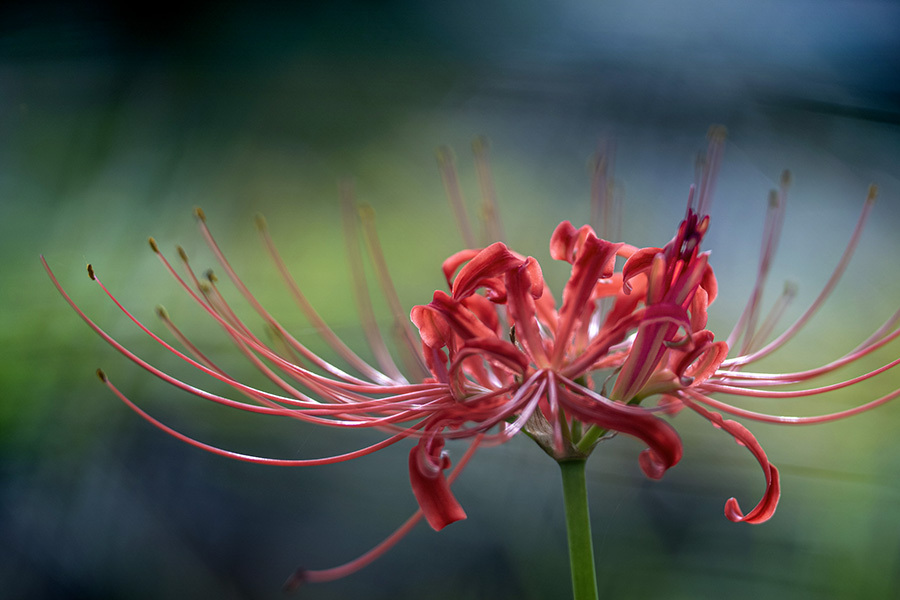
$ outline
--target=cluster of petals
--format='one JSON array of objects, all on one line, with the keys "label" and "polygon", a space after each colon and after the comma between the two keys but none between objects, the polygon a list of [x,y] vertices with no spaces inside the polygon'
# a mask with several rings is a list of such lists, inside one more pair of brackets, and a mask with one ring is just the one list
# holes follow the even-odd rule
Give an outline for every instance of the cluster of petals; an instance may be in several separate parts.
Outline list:
[{"label": "cluster of petals", "polygon": [[[561,223],[551,235],[550,256],[572,266],[558,303],[534,258],[520,255],[501,242],[457,252],[442,264],[449,291],[436,290],[430,303],[414,307],[408,320],[391,283],[369,211],[358,213],[351,199],[345,198],[345,226],[355,294],[373,362],[360,358],[333,332],[311,306],[275,248],[263,221],[259,223],[264,242],[298,307],[346,366],[338,367],[311,351],[259,303],[237,274],[209,232],[203,212],[197,212],[201,232],[234,287],[266,325],[270,340],[261,339],[230,305],[212,272],[198,276],[180,247],[180,270],[170,263],[151,237],[151,246],[179,286],[200,306],[279,392],[247,385],[211,360],[177,328],[163,308],[158,312],[173,342],[166,341],[125,309],[89,266],[90,276],[140,329],[179,358],[236,391],[237,399],[203,390],[148,363],[108,334],[79,308],[44,264],[61,294],[96,333],[137,365],[183,391],[228,407],[344,429],[374,428],[385,433],[383,440],[359,450],[324,458],[282,459],[244,454],[209,445],[158,421],[124,395],[101,370],[100,378],[122,401],[156,427],[204,450],[246,461],[291,466],[327,464],[363,456],[406,439],[414,440],[407,469],[420,511],[377,548],[338,569],[297,572],[298,580],[312,581],[338,578],[367,564],[405,534],[423,516],[435,530],[466,517],[449,488],[477,447],[504,442],[523,432],[557,460],[579,460],[588,456],[600,440],[619,432],[644,443],[638,462],[646,476],[657,479],[682,458],[682,441],[670,423],[672,414],[686,407],[724,431],[749,450],[764,470],[765,490],[755,507],[745,513],[734,498],[726,501],[725,514],[731,520],[758,524],[772,517],[780,495],[779,474],[749,430],[721,413],[758,421],[795,424],[822,422],[856,414],[898,397],[900,390],[838,413],[809,417],[787,417],[750,411],[712,398],[717,393],[746,397],[785,398],[830,392],[873,377],[900,363],[900,358],[850,379],[818,388],[780,390],[779,386],[801,383],[864,358],[900,336],[900,310],[852,351],[817,369],[774,375],[749,371],[748,366],[784,345],[813,316],[846,268],[876,194],[871,190],[860,219],[834,273],[812,305],[780,335],[766,343],[792,295],[788,290],[765,319],[760,319],[760,301],[783,220],[788,178],[772,195],[757,275],[748,304],[732,334],[719,340],[707,327],[707,312],[717,293],[716,278],[701,244],[710,222],[708,211],[714,169],[690,196],[686,213],[674,237],[666,246],[642,248],[601,239],[592,227]],[[402,370],[381,335],[372,310],[363,267],[366,253],[390,308]],[[445,444],[458,439],[470,439],[469,449],[453,468]]]}]

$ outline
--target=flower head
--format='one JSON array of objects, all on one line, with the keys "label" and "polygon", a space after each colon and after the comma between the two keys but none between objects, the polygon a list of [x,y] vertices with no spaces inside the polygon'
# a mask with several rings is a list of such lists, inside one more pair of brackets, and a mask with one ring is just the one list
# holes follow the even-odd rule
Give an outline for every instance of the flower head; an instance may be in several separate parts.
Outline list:
[{"label": "flower head", "polygon": [[[758,524],[772,517],[780,495],[779,473],[748,429],[720,412],[755,421],[802,424],[833,420],[861,412],[898,397],[900,390],[842,412],[809,417],[786,417],[749,411],[712,398],[717,392],[735,396],[781,398],[826,393],[873,377],[900,363],[900,358],[868,373],[822,387],[782,390],[778,386],[802,383],[856,361],[900,337],[900,310],[854,350],[816,369],[779,374],[753,372],[747,367],[784,345],[806,323],[830,293],[849,261],[876,195],[872,187],[843,257],[820,295],[795,323],[766,344],[791,294],[790,289],[760,324],[760,300],[781,228],[789,178],[772,195],[756,281],[747,306],[731,334],[723,340],[707,329],[707,310],[717,296],[717,282],[702,243],[710,224],[709,208],[723,141],[721,130],[713,130],[701,181],[690,191],[686,213],[671,241],[662,247],[637,247],[600,238],[593,227],[561,222],[550,237],[550,257],[572,265],[558,303],[537,262],[496,241],[476,248],[464,211],[450,154],[441,153],[440,164],[448,192],[469,246],[442,263],[448,289],[435,291],[430,302],[413,308],[408,321],[391,283],[369,210],[356,211],[349,186],[342,186],[346,235],[362,323],[375,362],[369,364],[344,344],[310,305],[275,248],[264,221],[257,222],[265,245],[303,314],[348,366],[340,368],[312,352],[264,309],[235,272],[211,234],[202,211],[196,211],[201,232],[229,279],[267,325],[274,342],[266,343],[233,311],[210,271],[203,279],[194,272],[185,252],[178,247],[181,270],[174,268],[151,237],[150,245],[178,285],[231,337],[239,351],[279,389],[279,394],[250,386],[215,364],[178,329],[163,308],[158,313],[180,349],[154,333],[123,308],[88,265],[89,275],[137,326],[178,357],[235,390],[239,400],[207,392],[154,367],[116,341],[78,308],[47,269],[60,292],[92,329],[133,362],[180,389],[221,405],[344,429],[375,428],[385,433],[383,441],[346,454],[314,459],[275,459],[241,454],[206,444],[159,422],[121,393],[101,370],[100,379],[127,405],[158,428],[202,449],[241,460],[276,465],[326,464],[356,458],[410,438],[413,442],[408,463],[410,483],[420,510],[377,548],[341,567],[320,571],[298,571],[291,582],[328,580],[351,573],[383,553],[423,517],[437,530],[466,516],[449,487],[477,447],[502,443],[523,432],[558,461],[585,458],[605,437],[622,432],[646,444],[638,462],[646,476],[657,479],[682,458],[682,443],[668,417],[686,407],[724,431],[749,450],[764,470],[765,490],[756,506],[745,513],[734,498],[727,501],[724,514],[731,520]],[[404,369],[396,363],[377,327],[363,276],[358,214],[362,214],[362,239],[391,310]],[[490,237],[502,237],[486,163],[485,146],[475,147]],[[611,214],[602,160],[595,172],[595,215]],[[453,469],[445,444],[448,440],[470,439],[470,447]]]}]

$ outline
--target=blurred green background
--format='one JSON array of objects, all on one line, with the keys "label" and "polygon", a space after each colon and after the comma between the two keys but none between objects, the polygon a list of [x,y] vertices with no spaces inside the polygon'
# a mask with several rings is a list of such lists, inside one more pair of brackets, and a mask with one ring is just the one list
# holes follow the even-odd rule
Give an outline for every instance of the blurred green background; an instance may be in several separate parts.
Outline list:
[{"label": "blurred green background", "polygon": [[[255,234],[252,217],[261,211],[295,275],[324,318],[357,350],[364,345],[351,297],[337,202],[337,180],[352,176],[360,199],[374,206],[388,262],[406,307],[427,302],[441,283],[440,261],[461,247],[436,167],[434,149],[442,143],[456,148],[464,191],[474,206],[478,188],[468,146],[477,134],[489,135],[501,211],[510,245],[539,259],[558,294],[567,270],[550,264],[546,242],[558,221],[587,222],[589,185],[587,162],[601,140],[616,140],[616,184],[625,196],[624,239],[636,245],[662,245],[674,234],[708,125],[721,122],[730,132],[708,239],[721,289],[710,327],[726,336],[751,288],[768,192],[786,166],[795,174],[783,239],[766,301],[772,303],[787,279],[800,285],[788,318],[797,316],[818,293],[843,249],[871,181],[883,191],[857,255],[835,296],[801,335],[759,368],[786,371],[817,366],[856,346],[900,305],[900,179],[900,8],[894,2],[477,2],[339,2],[275,8],[248,3],[140,4],[112,10],[99,3],[20,3],[0,10],[0,562],[3,598],[276,598],[282,581],[297,566],[330,567],[370,549],[413,511],[404,444],[343,465],[292,470],[233,462],[189,447],[148,426],[102,387],[93,372],[100,365],[136,403],[179,430],[231,449],[281,457],[318,457],[364,446],[379,435],[319,429],[216,407],[168,387],[115,353],[87,329],[54,291],[37,258],[42,252],[79,305],[128,347],[169,371],[214,391],[226,392],[153,344],[115,309],[83,272],[87,261],[137,316],[157,326],[153,311],[159,302],[222,365],[243,364],[225,338],[176,288],[145,244],[151,234],[169,254],[182,243],[198,270],[214,264],[195,229],[191,208],[201,205],[227,255],[270,310],[310,345],[316,340],[287,295]],[[848,420],[805,429],[749,424],[782,472],[783,497],[777,515],[762,527],[730,524],[721,511],[732,494],[748,509],[764,490],[755,460],[727,436],[687,413],[673,419],[685,442],[685,459],[660,482],[646,481],[636,464],[641,445],[622,436],[602,446],[587,465],[601,595],[622,598],[895,598],[900,587],[899,405]],[[380,561],[346,580],[302,589],[303,598],[565,598],[570,589],[557,467],[527,438],[481,451],[454,487],[470,518],[437,534],[422,525]],[[862,386],[807,401],[743,402],[749,408],[789,414],[816,414],[860,403],[900,387],[900,375],[890,372]],[[897,343],[839,376],[852,376],[897,357]]]}]

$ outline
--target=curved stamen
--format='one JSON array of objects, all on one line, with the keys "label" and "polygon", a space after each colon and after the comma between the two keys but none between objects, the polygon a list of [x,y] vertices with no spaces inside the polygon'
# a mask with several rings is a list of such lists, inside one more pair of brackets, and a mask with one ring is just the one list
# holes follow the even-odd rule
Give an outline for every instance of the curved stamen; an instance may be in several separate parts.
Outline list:
[{"label": "curved stamen", "polygon": [[816,368],[803,371],[779,374],[771,373],[760,373],[724,370],[719,369],[716,373],[717,379],[734,383],[741,380],[758,381],[757,385],[782,385],[794,383],[814,378],[833,371],[848,364],[856,361],[888,344],[900,336],[900,329],[896,329],[888,335],[880,339],[870,336],[864,343],[857,346],[854,350],[831,362]]},{"label": "curved stamen", "polygon": [[854,385],[878,375],[900,364],[900,357],[872,371],[856,377],[836,383],[820,387],[801,390],[766,390],[741,387],[734,385],[719,384],[708,381],[703,384],[704,389],[714,392],[726,393],[734,395],[765,398],[793,398],[821,394]]},{"label": "curved stamen", "polygon": [[839,420],[865,412],[900,397],[900,389],[896,390],[877,399],[845,410],[827,414],[810,416],[779,416],[742,409],[714,399],[695,390],[687,389],[682,392],[689,394],[693,399],[716,409],[736,416],[750,419],[761,422],[777,424],[798,425],[809,425]]},{"label": "curved stamen", "polygon": [[[370,454],[410,437],[406,432],[400,433],[367,447],[344,454],[314,459],[279,459],[262,457],[240,453],[223,449],[200,441],[183,434],[152,417],[126,397],[108,378],[102,370],[98,370],[98,375],[102,382],[123,402],[136,413],[157,428],[174,437],[193,446],[218,455],[246,462],[278,466],[309,466],[331,464],[342,462]],[[406,431],[417,430],[423,426],[424,422],[413,426]]]}]

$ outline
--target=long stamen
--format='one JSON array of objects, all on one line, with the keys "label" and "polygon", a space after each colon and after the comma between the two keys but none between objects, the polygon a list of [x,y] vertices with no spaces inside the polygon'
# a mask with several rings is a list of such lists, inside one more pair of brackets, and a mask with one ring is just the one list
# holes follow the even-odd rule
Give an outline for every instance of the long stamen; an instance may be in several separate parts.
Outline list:
[{"label": "long stamen", "polygon": [[[335,456],[313,459],[278,459],[240,453],[224,449],[199,441],[172,428],[157,420],[135,404],[128,398],[113,384],[102,370],[98,369],[97,373],[102,382],[124,403],[136,413],[155,427],[176,438],[193,446],[218,455],[246,462],[265,464],[275,466],[312,466],[330,464],[346,461],[373,453],[409,437],[407,432],[397,434],[370,446],[358,450]],[[424,422],[411,426],[408,431],[417,430],[423,426]]]},{"label": "long stamen", "polygon": [[591,175],[591,214],[589,223],[601,239],[610,240],[618,240],[620,236],[621,220],[621,207],[614,192],[613,181],[609,174],[613,172],[614,152],[614,144],[607,139],[600,143],[597,151],[591,159],[589,164]]},{"label": "long stamen", "polygon": [[437,159],[447,197],[455,216],[460,233],[467,248],[476,248],[477,244],[471,228],[465,204],[460,187],[459,179],[452,151],[447,146],[442,146],[437,151]]},{"label": "long stamen", "polygon": [[191,342],[184,334],[174,323],[171,319],[166,309],[161,305],[157,307],[157,315],[172,335],[200,362],[209,368],[218,372],[224,375],[224,371],[220,368]]},{"label": "long stamen", "polygon": [[786,170],[782,175],[780,191],[773,190],[770,194],[757,274],[753,289],[747,303],[735,327],[727,339],[728,348],[734,348],[738,337],[744,335],[744,344],[740,354],[744,354],[749,351],[754,333],[761,298],[771,266],[772,259],[776,250],[784,220],[787,191],[790,181],[790,173]]},{"label": "long stamen", "polygon": [[782,334],[763,348],[751,354],[741,356],[725,361],[724,366],[748,364],[764,357],[780,347],[793,337],[809,320],[817,311],[829,296],[846,269],[860,239],[865,223],[877,196],[877,186],[871,185],[863,209],[846,248],[832,274],[823,289],[807,310]]},{"label": "long stamen", "polygon": [[496,193],[490,166],[489,153],[490,144],[485,136],[480,136],[473,141],[472,147],[475,160],[475,166],[482,197],[481,216],[484,226],[484,246],[505,239],[496,200]]},{"label": "long stamen", "polygon": [[[738,380],[759,380],[758,385],[769,384],[778,385],[807,380],[828,373],[848,364],[854,362],[888,344],[900,336],[900,327],[888,335],[878,339],[871,336],[866,341],[850,352],[839,358],[820,367],[803,371],[779,374],[765,373],[755,373],[739,371],[720,370],[716,372],[717,377],[731,381]],[[891,324],[900,313],[899,311],[886,323]]]},{"label": "long stamen", "polygon": [[374,224],[374,212],[368,205],[360,208],[363,231],[369,250],[369,254],[382,290],[392,315],[401,346],[405,348],[409,354],[415,357],[415,379],[421,380],[428,376],[429,372],[419,351],[418,337],[414,333],[410,322],[403,308],[389,272]]},{"label": "long stamen", "polygon": [[702,218],[708,214],[721,162],[727,130],[722,126],[712,126],[707,135],[709,143],[698,191],[697,210],[698,217]]},{"label": "long stamen", "polygon": [[734,385],[719,384],[708,381],[704,383],[704,388],[711,391],[743,396],[773,398],[793,398],[819,394],[836,390],[856,384],[876,376],[900,364],[900,357],[874,370],[859,376],[840,382],[815,388],[800,390],[764,390],[741,387]]},{"label": "long stamen", "polygon": [[742,350],[746,353],[752,352],[761,347],[769,337],[786,310],[795,298],[797,293],[797,286],[791,282],[786,282],[782,292],[770,310],[763,322],[758,329],[750,338],[749,343],[745,339],[744,350]]},{"label": "long stamen", "polygon": [[339,187],[343,229],[355,299],[363,331],[370,349],[384,372],[399,381],[406,381],[394,362],[382,336],[376,320],[367,283],[359,241],[359,212],[355,199],[352,183],[344,180]]},{"label": "long stamen", "polygon": [[[247,293],[253,300],[250,305],[256,304],[263,313],[259,313],[278,334],[302,355],[306,359],[323,370],[345,381],[356,384],[366,384],[367,382],[352,376],[324,360],[307,348],[292,336],[283,326],[263,309],[247,289]],[[180,286],[211,316],[226,330],[235,328],[210,304],[209,299],[202,299],[183,279],[172,266],[158,247],[154,246],[154,250],[158,258]],[[282,360],[286,368],[299,367]],[[248,336],[254,340],[254,336],[247,330]],[[257,340],[258,345],[265,347],[262,343]],[[229,267],[225,270],[233,272]]]},{"label": "long stamen", "polygon": [[877,399],[845,410],[823,415],[807,416],[779,416],[742,409],[714,399],[695,390],[689,388],[681,392],[689,395],[692,399],[716,409],[740,417],[751,419],[756,421],[776,424],[803,425],[815,424],[839,420],[865,412],[896,399],[900,396],[900,389],[896,390]]},{"label": "long stamen", "polygon": [[[86,316],[62,288],[46,261],[41,257],[44,266],[54,285],[63,297],[89,327],[115,349],[139,366],[168,383],[191,394],[216,403],[252,412],[287,416],[319,424],[346,427],[373,426],[372,420],[363,421],[322,419],[310,414],[324,409],[321,402],[308,398],[304,401],[271,394],[243,384],[220,372],[211,369],[185,355],[157,336],[126,310],[98,279],[92,267],[88,265],[89,276],[96,281],[123,313],[148,335],[172,353],[201,371],[229,385],[240,392],[265,405],[259,406],[239,402],[213,394],[185,383],[154,367],[124,347]],[[425,399],[432,397],[432,390],[439,399],[447,395],[440,385],[422,384],[413,386],[396,386],[388,388],[399,393],[410,393]],[[339,412],[333,412],[337,416],[346,415],[353,419],[360,418],[352,414],[354,410],[368,411],[378,407],[387,409],[390,405],[390,398],[382,398],[352,405],[343,405]],[[358,392],[384,392],[384,387],[373,387],[359,386]],[[310,373],[306,374],[318,382],[334,382]],[[285,408],[281,404],[307,409],[301,410]],[[340,399],[333,392],[326,397]]]},{"label": "long stamen", "polygon": [[406,381],[394,367],[391,377],[381,373],[368,364],[349,348],[334,332],[325,322],[311,305],[290,273],[268,232],[267,224],[262,217],[258,216],[256,221],[258,229],[268,252],[298,306],[323,339],[346,361],[365,376],[377,383],[392,383],[396,381]]}]

